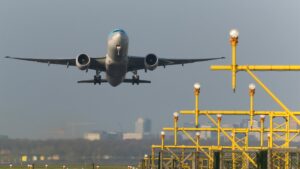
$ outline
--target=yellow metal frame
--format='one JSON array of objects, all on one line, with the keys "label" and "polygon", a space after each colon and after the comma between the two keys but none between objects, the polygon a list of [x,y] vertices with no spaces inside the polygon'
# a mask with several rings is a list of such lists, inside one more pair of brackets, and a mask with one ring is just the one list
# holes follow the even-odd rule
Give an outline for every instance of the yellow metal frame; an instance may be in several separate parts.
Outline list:
[{"label": "yellow metal frame", "polygon": [[[181,167],[186,167],[183,161],[186,157],[187,159],[185,151],[193,151],[202,153],[206,156],[201,158],[202,161],[207,160],[209,169],[213,167],[214,158],[212,153],[213,151],[232,150],[232,168],[247,168],[251,165],[257,167],[255,157],[249,153],[250,151],[269,150],[273,148],[281,148],[288,149],[292,140],[300,133],[300,129],[291,129],[290,126],[291,121],[295,121],[300,126],[300,121],[297,117],[300,113],[300,111],[291,111],[252,71],[300,71],[300,65],[237,65],[236,58],[236,49],[238,42],[238,37],[230,39],[232,50],[232,61],[231,65],[212,65],[211,70],[221,71],[219,70],[231,71],[232,77],[232,88],[235,93],[236,87],[236,73],[240,71],[246,71],[268,94],[283,110],[282,111],[266,110],[254,110],[254,98],[255,90],[249,90],[250,103],[249,104],[249,110],[199,110],[199,101],[200,89],[194,89],[195,101],[195,110],[181,110],[180,115],[193,115],[195,120],[195,127],[178,127],[178,118],[174,120],[174,127],[164,127],[163,130],[165,131],[174,133],[174,145],[165,145],[163,137],[162,140],[161,145],[152,145],[152,168],[155,168],[155,149],[167,150],[174,157],[181,162]],[[228,115],[236,115],[249,116],[250,122],[250,128],[243,128],[223,127],[222,124],[221,116],[226,116]],[[274,168],[289,168],[289,151],[281,152],[271,151],[271,159]],[[195,140],[190,133],[201,132],[217,132],[217,145],[204,145],[200,144],[200,140],[197,136]],[[260,142],[258,146],[249,145],[249,133],[258,133],[260,136]],[[179,145],[177,139],[178,132],[183,134],[191,141],[191,145]],[[199,117],[205,117],[215,126],[209,127],[199,127]],[[253,121],[255,117],[263,115],[260,119],[260,126],[256,127],[253,127]],[[221,138],[221,134],[231,142],[231,145],[222,145]],[[182,150],[180,156],[171,150]],[[269,125],[264,124],[267,118],[269,122]],[[268,134],[268,138],[264,136]]]}]

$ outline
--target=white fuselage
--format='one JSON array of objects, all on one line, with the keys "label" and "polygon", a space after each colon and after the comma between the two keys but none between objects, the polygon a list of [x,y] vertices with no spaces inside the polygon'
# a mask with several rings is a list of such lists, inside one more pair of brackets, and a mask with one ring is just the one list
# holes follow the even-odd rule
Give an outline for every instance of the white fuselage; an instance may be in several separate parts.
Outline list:
[{"label": "white fuselage", "polygon": [[123,30],[119,29],[117,29],[110,33],[108,39],[108,49],[107,51],[105,64],[106,66],[106,78],[109,84],[113,86],[116,86],[123,82],[124,79],[127,72],[128,56],[127,57],[128,51],[128,46],[129,40],[127,35]]}]

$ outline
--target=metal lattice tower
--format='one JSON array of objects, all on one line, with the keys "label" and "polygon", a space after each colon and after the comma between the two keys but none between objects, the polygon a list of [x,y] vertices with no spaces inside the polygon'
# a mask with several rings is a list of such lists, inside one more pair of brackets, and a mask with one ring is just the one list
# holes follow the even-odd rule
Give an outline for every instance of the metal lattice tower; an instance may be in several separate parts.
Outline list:
[{"label": "metal lattice tower", "polygon": [[[234,92],[236,88],[236,74],[240,71],[245,71],[254,79],[256,83],[266,91],[269,95],[283,110],[265,110],[255,110],[254,103],[255,87],[254,83],[249,85],[249,98],[250,96],[249,110],[203,110],[199,109],[200,83],[194,84],[195,106],[194,110],[182,110],[173,114],[174,127],[164,127],[161,135],[161,145],[152,145],[152,149],[151,156],[144,157],[144,168],[148,169],[153,168],[165,169],[172,168],[190,168],[194,169],[203,168],[207,169],[220,168],[231,168],[235,169],[240,168],[273,168],[277,169],[300,168],[300,148],[290,148],[290,143],[299,135],[300,129],[290,127],[291,123],[295,123],[300,126],[299,111],[291,111],[287,107],[253,72],[256,71],[300,71],[300,65],[237,65],[236,60],[236,49],[238,42],[238,31],[233,29],[230,33],[230,42],[232,49],[232,65],[215,65],[211,66],[211,70],[220,70],[231,71],[232,75],[232,88]],[[229,127],[222,124],[222,119],[229,116],[242,116],[249,117],[249,126],[239,127]],[[190,116],[194,116],[194,123],[195,127],[182,127],[178,126],[179,116]],[[202,140],[200,132],[210,132],[216,134],[216,144],[213,142],[209,144],[202,144]],[[165,132],[171,132],[174,136],[173,144],[169,145],[165,144]],[[178,133],[183,134],[191,142],[188,144],[182,144],[178,143]],[[255,145],[249,143],[249,136],[253,134],[259,137],[259,142]],[[212,123],[213,126],[207,127],[199,126],[199,119],[204,119]],[[259,119],[256,126],[254,123],[255,119]],[[266,120],[270,124],[265,124]]]}]

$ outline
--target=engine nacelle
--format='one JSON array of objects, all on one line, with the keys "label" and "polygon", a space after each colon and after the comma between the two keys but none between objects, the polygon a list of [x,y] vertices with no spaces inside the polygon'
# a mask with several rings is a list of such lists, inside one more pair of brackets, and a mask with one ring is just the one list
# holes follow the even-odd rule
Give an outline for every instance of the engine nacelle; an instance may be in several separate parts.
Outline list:
[{"label": "engine nacelle", "polygon": [[145,63],[145,66],[147,69],[152,71],[152,70],[156,69],[156,68],[158,65],[158,60],[159,60],[157,56],[154,54],[148,54],[145,58],[144,65]]},{"label": "engine nacelle", "polygon": [[85,54],[80,54],[76,59],[76,66],[81,70],[86,70],[89,66],[91,61],[90,57]]}]

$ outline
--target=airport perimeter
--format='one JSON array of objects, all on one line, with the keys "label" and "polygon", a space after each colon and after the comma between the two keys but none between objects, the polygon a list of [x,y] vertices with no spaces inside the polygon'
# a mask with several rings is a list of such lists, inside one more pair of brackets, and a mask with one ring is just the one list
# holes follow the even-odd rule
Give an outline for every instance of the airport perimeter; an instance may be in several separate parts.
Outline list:
[{"label": "airport perimeter", "polygon": [[[232,75],[232,88],[235,93],[236,86],[236,73],[244,71],[256,82],[249,84],[249,109],[243,110],[224,110],[220,109],[210,110],[202,110],[199,105],[200,87],[199,83],[194,84],[195,107],[190,110],[182,110],[174,113],[172,119],[174,126],[163,128],[161,134],[161,144],[151,146],[151,152],[145,155],[139,164],[139,168],[146,169],[175,169],[179,168],[194,169],[246,169],[250,168],[269,169],[292,169],[300,168],[300,147],[291,147],[291,142],[298,136],[300,129],[290,125],[295,122],[298,127],[300,124],[300,118],[299,120],[300,111],[291,111],[263,82],[254,72],[261,71],[300,71],[300,65],[237,65],[236,60],[236,49],[238,42],[238,31],[233,29],[230,33],[230,42],[232,49],[232,65],[215,65],[211,66],[211,70],[222,71],[230,71]],[[256,85],[260,86],[283,110],[256,110],[254,102],[255,91]],[[222,119],[231,117],[233,116],[241,116],[249,118],[249,127],[227,127],[222,124]],[[200,132],[209,132],[217,134],[216,141],[204,146],[201,142]],[[179,126],[178,121],[186,116],[193,116],[194,120],[194,127],[189,127]],[[190,144],[184,144],[178,143],[178,133],[180,133],[190,140]],[[214,127],[200,127],[199,122],[200,118],[208,121],[212,123]],[[165,134],[170,134],[174,135],[173,144],[165,144]],[[259,143],[254,144],[249,141],[249,136],[254,134],[259,135]],[[254,121],[258,121],[259,125],[253,125]],[[225,137],[225,141],[221,139]]]}]

